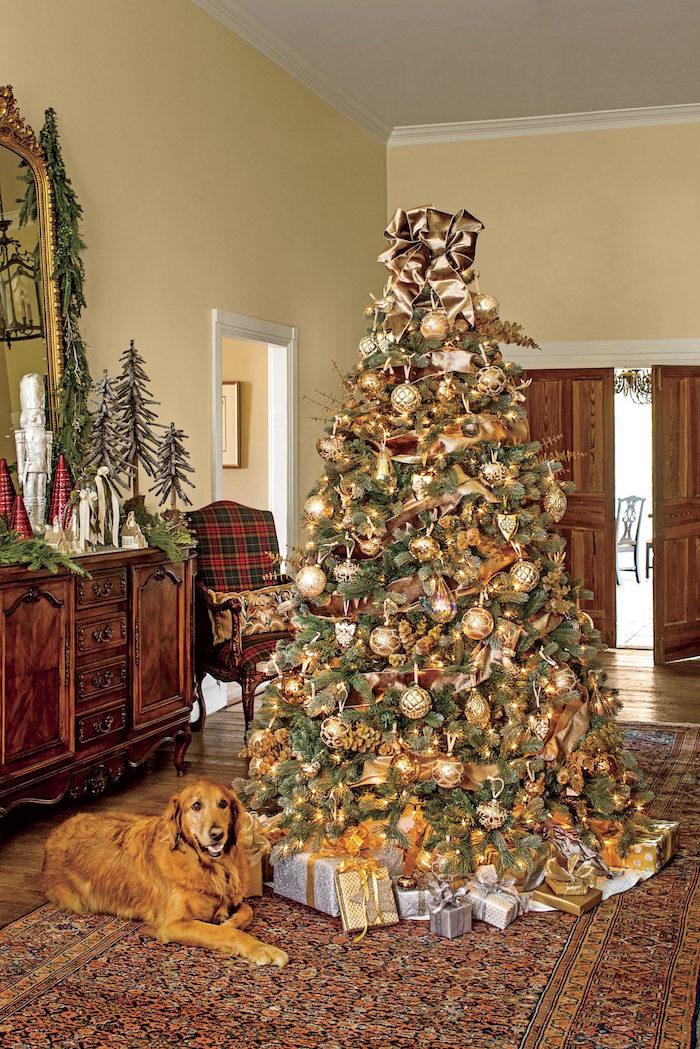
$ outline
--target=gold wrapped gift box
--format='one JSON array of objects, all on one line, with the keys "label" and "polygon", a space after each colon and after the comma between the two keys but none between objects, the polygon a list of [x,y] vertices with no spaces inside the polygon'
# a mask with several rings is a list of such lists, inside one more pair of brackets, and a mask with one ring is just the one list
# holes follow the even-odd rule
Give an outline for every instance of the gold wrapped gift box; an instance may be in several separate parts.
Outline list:
[{"label": "gold wrapped gift box", "polygon": [[334,881],[343,927],[346,932],[359,932],[361,938],[370,927],[391,925],[399,922],[391,878],[386,867],[372,859],[353,858],[344,860],[336,869]]},{"label": "gold wrapped gift box", "polygon": [[582,895],[559,895],[546,885],[535,890],[532,894],[532,900],[536,901],[577,916],[581,915],[599,904],[602,899],[602,892],[598,889],[590,888]]},{"label": "gold wrapped gift box", "polygon": [[606,841],[602,856],[609,866],[656,873],[674,856],[680,845],[680,824],[674,821],[652,820],[648,829],[641,831],[637,839],[624,857],[618,852],[619,835]]}]

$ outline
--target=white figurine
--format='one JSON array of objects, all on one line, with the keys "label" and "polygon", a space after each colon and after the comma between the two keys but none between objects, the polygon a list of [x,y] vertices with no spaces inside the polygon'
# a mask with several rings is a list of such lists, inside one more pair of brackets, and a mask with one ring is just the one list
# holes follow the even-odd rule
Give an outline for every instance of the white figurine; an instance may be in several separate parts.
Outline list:
[{"label": "white figurine", "polygon": [[15,439],[17,455],[18,479],[22,489],[23,498],[34,533],[43,537],[46,514],[46,491],[51,468],[53,433],[45,428],[45,394],[43,377],[36,373],[27,373],[20,380],[20,399],[21,405],[20,428],[15,430]]}]

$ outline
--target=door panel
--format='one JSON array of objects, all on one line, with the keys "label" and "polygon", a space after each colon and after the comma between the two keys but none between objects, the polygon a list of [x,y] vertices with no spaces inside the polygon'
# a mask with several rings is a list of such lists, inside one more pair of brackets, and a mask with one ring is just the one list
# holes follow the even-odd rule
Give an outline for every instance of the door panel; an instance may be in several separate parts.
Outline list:
[{"label": "door panel", "polygon": [[24,584],[3,589],[0,598],[1,624],[3,712],[0,769],[3,774],[46,766],[73,754],[73,729],[71,715],[71,637],[69,629],[73,591],[73,579],[57,579],[28,586]]},{"label": "door panel", "polygon": [[556,439],[550,446],[554,459],[557,453],[568,450],[577,454],[570,463],[564,462],[563,477],[574,481],[578,489],[568,497],[568,510],[558,528],[567,542],[567,570],[571,576],[582,578],[586,588],[594,592],[594,600],[585,605],[607,645],[614,646],[616,637],[615,560],[613,368],[592,369],[530,370],[526,376],[534,381],[528,392],[528,414],[532,440]]},{"label": "door panel", "polygon": [[652,430],[653,449],[654,613],[654,661],[659,664],[700,655],[700,435],[698,429],[700,414],[700,367],[657,366],[653,368]]},{"label": "door panel", "polygon": [[190,704],[189,663],[190,617],[190,598],[186,576],[187,568],[184,562],[176,565],[139,567],[132,567],[133,622],[132,639],[133,695],[134,699],[134,727],[138,727],[155,721]]}]

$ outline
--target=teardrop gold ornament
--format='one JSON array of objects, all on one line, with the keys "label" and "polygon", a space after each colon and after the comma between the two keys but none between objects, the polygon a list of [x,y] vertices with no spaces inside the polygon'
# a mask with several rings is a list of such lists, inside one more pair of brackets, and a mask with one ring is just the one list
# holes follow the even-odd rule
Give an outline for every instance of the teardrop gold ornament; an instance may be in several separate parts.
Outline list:
[{"label": "teardrop gold ornament", "polygon": [[490,706],[483,696],[474,688],[465,703],[465,717],[469,723],[478,727],[483,728],[488,727],[490,720]]},{"label": "teardrop gold ornament", "polygon": [[438,576],[428,603],[428,612],[430,616],[435,622],[443,624],[451,621],[456,616],[456,603],[451,591],[445,582],[442,576]]},{"label": "teardrop gold ornament", "polygon": [[553,522],[558,523],[563,518],[566,512],[568,503],[566,495],[562,488],[554,481],[548,487],[543,498],[543,509],[551,515]]},{"label": "teardrop gold ornament", "polygon": [[506,541],[509,542],[514,538],[517,533],[519,525],[519,519],[516,513],[499,513],[497,516],[497,524],[500,531]]},{"label": "teardrop gold ornament", "polygon": [[395,469],[391,458],[386,449],[382,448],[378,454],[374,472],[374,479],[377,483],[386,493],[390,494],[395,491],[397,483]]}]

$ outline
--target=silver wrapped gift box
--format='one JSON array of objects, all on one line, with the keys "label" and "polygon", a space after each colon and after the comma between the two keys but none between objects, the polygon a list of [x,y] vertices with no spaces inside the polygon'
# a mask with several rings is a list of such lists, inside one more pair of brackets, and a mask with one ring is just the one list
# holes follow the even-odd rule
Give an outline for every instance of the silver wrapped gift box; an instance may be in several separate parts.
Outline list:
[{"label": "silver wrapped gift box", "polygon": [[439,935],[451,939],[461,936],[470,931],[472,927],[472,907],[468,899],[462,898],[455,902],[445,904],[438,909],[430,909],[430,931]]},{"label": "silver wrapped gift box", "polygon": [[515,886],[513,877],[503,881],[499,881],[495,866],[489,865],[480,868],[468,884],[469,893],[468,898],[471,903],[474,918],[485,922],[502,930],[508,927],[525,908],[525,902],[521,898]]},{"label": "silver wrapped gift box", "polygon": [[395,894],[399,917],[403,920],[429,920],[430,914],[429,910],[430,904],[436,900],[435,895],[425,888],[417,888],[403,889],[396,885]]},{"label": "silver wrapped gift box", "polygon": [[[334,880],[336,868],[344,860],[348,859],[347,855],[325,855],[317,853],[302,852],[275,864],[273,884],[275,893],[333,916],[340,916],[340,911]],[[370,855],[386,867],[391,877],[395,877],[401,874],[403,863],[403,850],[396,848],[388,847],[371,851]]]}]

